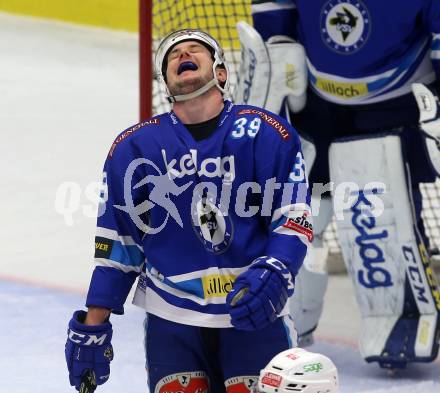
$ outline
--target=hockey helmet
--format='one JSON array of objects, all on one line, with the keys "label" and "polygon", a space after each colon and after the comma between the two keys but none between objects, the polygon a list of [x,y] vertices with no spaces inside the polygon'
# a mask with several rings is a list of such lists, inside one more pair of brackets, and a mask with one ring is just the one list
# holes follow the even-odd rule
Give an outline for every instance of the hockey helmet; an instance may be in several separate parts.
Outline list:
[{"label": "hockey helmet", "polygon": [[[169,102],[181,101],[195,97],[202,94],[214,85],[225,95],[229,92],[229,72],[228,67],[223,50],[215,39],[207,33],[197,29],[182,29],[174,32],[165,37],[160,43],[155,56],[155,72],[156,76],[165,86],[168,96]],[[210,50],[213,57],[213,62],[212,69],[214,78],[206,85],[194,92],[189,94],[178,96],[172,96],[169,91],[166,82],[167,57],[172,48],[176,45],[185,41],[197,41],[201,43]],[[223,83],[219,82],[216,75],[216,68],[221,65],[226,71],[226,81]]]},{"label": "hockey helmet", "polygon": [[310,352],[300,348],[294,348],[282,352],[275,356],[263,370],[261,370],[257,390],[261,393],[289,393],[293,392],[304,393],[339,393],[339,386],[338,373],[335,365],[329,358],[321,354]]}]

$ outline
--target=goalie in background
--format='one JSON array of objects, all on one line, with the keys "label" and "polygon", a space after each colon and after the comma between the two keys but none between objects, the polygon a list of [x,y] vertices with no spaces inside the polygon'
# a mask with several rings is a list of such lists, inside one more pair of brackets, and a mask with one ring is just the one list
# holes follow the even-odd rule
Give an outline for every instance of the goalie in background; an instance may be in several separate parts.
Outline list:
[{"label": "goalie in background", "polygon": [[[440,70],[440,1],[418,0],[407,2],[392,0],[379,4],[373,0],[345,1],[318,0],[314,1],[299,0],[295,1],[255,1],[252,8],[255,30],[241,21],[237,26],[243,50],[243,61],[235,101],[265,107],[288,118],[303,137],[303,151],[310,170],[309,179],[312,189],[315,240],[300,272],[291,309],[303,344],[309,342],[320,317],[327,280],[325,261],[327,251],[322,244],[322,235],[334,212],[337,218],[337,229],[345,264],[351,277],[362,316],[361,353],[368,362],[378,362],[382,368],[403,368],[408,362],[432,362],[438,355],[440,294],[436,278],[430,266],[429,243],[421,217],[422,199],[419,183],[434,182],[440,171],[439,145],[440,125],[436,92]],[[336,195],[333,205],[328,191],[321,195],[322,187],[315,186],[331,182],[334,190],[345,181],[354,183],[357,190],[350,190],[350,203],[343,205]]]}]

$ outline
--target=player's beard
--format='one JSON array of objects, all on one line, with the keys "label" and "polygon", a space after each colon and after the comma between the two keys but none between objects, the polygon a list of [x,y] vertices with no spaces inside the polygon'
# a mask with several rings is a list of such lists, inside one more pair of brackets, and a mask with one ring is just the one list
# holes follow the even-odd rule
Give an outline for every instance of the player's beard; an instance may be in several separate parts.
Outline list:
[{"label": "player's beard", "polygon": [[212,77],[204,76],[200,76],[198,77],[183,81],[177,81],[173,84],[167,87],[172,95],[174,96],[179,95],[189,94],[203,87],[210,81]]}]

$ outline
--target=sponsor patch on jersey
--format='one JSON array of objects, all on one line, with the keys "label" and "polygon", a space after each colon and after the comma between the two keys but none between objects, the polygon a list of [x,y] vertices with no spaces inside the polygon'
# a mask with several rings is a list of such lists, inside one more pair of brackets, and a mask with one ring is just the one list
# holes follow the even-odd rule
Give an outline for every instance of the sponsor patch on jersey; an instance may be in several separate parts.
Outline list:
[{"label": "sponsor patch on jersey", "polygon": [[272,386],[278,388],[281,384],[282,380],[282,376],[280,376],[280,375],[268,372],[266,372],[263,376],[261,380],[261,383],[264,385]]},{"label": "sponsor patch on jersey", "polygon": [[290,134],[288,130],[277,120],[272,116],[265,112],[255,109],[243,109],[238,112],[238,115],[242,115],[251,114],[257,115],[261,117],[263,121],[264,121],[273,127],[278,133],[282,138],[283,140],[287,140],[290,138]]},{"label": "sponsor patch on jersey", "polygon": [[167,376],[158,381],[155,387],[154,393],[208,393],[208,378],[205,372],[201,371],[195,371],[193,372],[188,372],[173,374]]},{"label": "sponsor patch on jersey", "polygon": [[232,155],[221,157],[211,157],[198,161],[198,151],[195,149],[190,149],[189,153],[183,155],[179,158],[175,158],[169,159],[166,149],[161,149],[161,153],[167,170],[167,173],[172,179],[177,178],[182,178],[196,173],[200,176],[204,176],[209,178],[220,177],[226,177],[233,180],[235,177],[235,157]]},{"label": "sponsor patch on jersey", "polygon": [[143,127],[147,125],[149,125],[153,124],[157,125],[161,122],[159,118],[154,118],[143,122],[139,123],[128,129],[122,133],[116,138],[111,147],[108,156],[111,158],[117,145],[129,136]]},{"label": "sponsor patch on jersey", "polygon": [[368,93],[368,87],[366,83],[353,83],[339,82],[327,79],[317,77],[315,84],[316,88],[323,92],[342,99],[350,99],[363,96]]},{"label": "sponsor patch on jersey", "polygon": [[220,275],[210,275],[202,277],[202,281],[204,294],[204,298],[223,297],[227,295],[231,291],[233,283],[234,283],[236,276],[232,275]]},{"label": "sponsor patch on jersey", "polygon": [[96,236],[95,239],[95,258],[104,258],[108,259],[110,257],[113,245],[113,240],[108,239],[103,237]]},{"label": "sponsor patch on jersey", "polygon": [[322,8],[320,19],[320,24],[321,38],[328,47],[337,52],[343,54],[351,54],[361,49],[368,39],[371,31],[371,19],[367,8],[363,2],[359,0],[329,0]]},{"label": "sponsor patch on jersey", "polygon": [[258,381],[258,376],[240,376],[231,378],[225,381],[226,393],[250,393],[256,385]]},{"label": "sponsor patch on jersey", "polygon": [[309,218],[309,212],[305,212],[300,216],[292,218],[288,218],[285,224],[283,224],[283,227],[287,228],[306,236],[311,243],[313,240],[313,226]]}]

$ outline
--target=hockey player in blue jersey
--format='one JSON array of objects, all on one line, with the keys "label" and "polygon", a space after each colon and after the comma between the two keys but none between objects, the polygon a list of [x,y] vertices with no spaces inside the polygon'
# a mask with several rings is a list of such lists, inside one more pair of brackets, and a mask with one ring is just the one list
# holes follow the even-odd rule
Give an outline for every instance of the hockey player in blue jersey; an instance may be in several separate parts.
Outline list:
[{"label": "hockey player in blue jersey", "polygon": [[235,105],[224,98],[228,89],[229,74],[222,50],[212,36],[197,30],[179,30],[165,38],[158,49],[155,64],[157,73],[165,84],[173,110],[149,119],[126,130],[117,137],[111,148],[104,166],[104,181],[106,188],[97,224],[95,259],[96,263],[86,301],[87,311],[76,311],[70,321],[65,352],[71,385],[77,388],[98,385],[108,381],[113,356],[111,314],[123,314],[125,299],[137,278],[134,303],[146,309],[145,336],[146,364],[150,392],[155,393],[247,392],[256,381],[260,370],[278,353],[296,344],[296,334],[288,310],[288,298],[294,293],[294,281],[313,236],[309,204],[310,198],[299,138],[294,129],[281,117],[253,106]]},{"label": "hockey player in blue jersey", "polygon": [[[308,140],[312,154],[309,180],[311,184],[327,184],[334,197],[333,204],[340,244],[347,269],[352,279],[363,322],[360,344],[361,353],[367,361],[377,361],[382,367],[399,368],[410,362],[428,362],[436,358],[438,353],[440,294],[436,278],[430,266],[426,237],[421,217],[422,200],[419,186],[420,182],[432,182],[440,172],[440,126],[438,101],[432,91],[439,87],[440,65],[440,2],[431,0],[377,2],[371,0],[253,1],[254,29],[242,23],[238,26],[240,38],[244,48],[244,59],[236,102],[255,104],[288,116],[303,137]],[[300,336],[307,338],[316,327],[321,312],[327,279],[324,266],[325,249],[314,241],[315,258],[307,258],[297,280],[296,294],[292,303],[292,311]],[[312,212],[315,190],[320,213],[314,217],[315,240],[322,240],[322,234],[332,216],[331,201],[320,193],[327,188],[321,186],[312,190]],[[348,189],[349,201],[338,200],[338,186],[350,181],[357,189]],[[383,206],[383,213],[376,215],[375,208]]]}]

